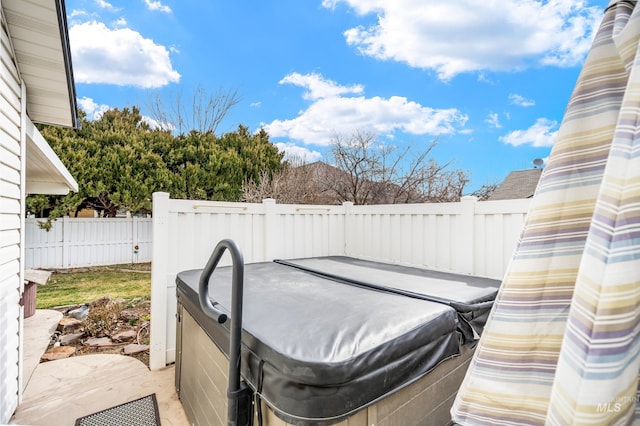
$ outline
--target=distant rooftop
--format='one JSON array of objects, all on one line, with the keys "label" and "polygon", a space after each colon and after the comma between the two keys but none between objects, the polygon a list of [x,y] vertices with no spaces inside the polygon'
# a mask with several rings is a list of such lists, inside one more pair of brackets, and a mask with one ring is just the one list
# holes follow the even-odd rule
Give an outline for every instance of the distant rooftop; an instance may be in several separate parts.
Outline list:
[{"label": "distant rooftop", "polygon": [[510,173],[492,194],[489,198],[489,200],[524,199],[533,197],[540,177],[542,172],[542,168],[533,168],[533,169],[514,171]]}]

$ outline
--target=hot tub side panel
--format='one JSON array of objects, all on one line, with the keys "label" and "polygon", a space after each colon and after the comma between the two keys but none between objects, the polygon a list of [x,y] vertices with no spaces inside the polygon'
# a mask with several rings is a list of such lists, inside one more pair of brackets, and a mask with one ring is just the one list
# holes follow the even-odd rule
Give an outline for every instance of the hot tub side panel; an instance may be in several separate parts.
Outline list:
[{"label": "hot tub side panel", "polygon": [[[338,422],[298,422],[296,424],[350,426],[397,426],[412,425],[437,426],[450,424],[450,408],[470,362],[472,351],[464,347],[461,355],[441,363],[428,374],[397,392],[380,399],[367,407]],[[179,342],[180,367],[176,369],[178,394],[190,422],[196,425],[226,426],[227,403],[226,392],[228,377],[228,360],[188,311],[179,305],[180,319],[178,328],[182,338]],[[281,413],[277,413],[262,401],[263,426],[294,426],[281,418]]]},{"label": "hot tub side panel", "polygon": [[178,394],[188,418],[191,423],[197,425],[226,425],[227,415],[227,400],[226,391],[228,383],[228,361],[224,355],[213,343],[209,337],[188,312],[179,305],[179,309],[182,313],[177,327],[180,331],[182,338],[179,342],[180,368],[176,368],[176,382],[178,386]]}]

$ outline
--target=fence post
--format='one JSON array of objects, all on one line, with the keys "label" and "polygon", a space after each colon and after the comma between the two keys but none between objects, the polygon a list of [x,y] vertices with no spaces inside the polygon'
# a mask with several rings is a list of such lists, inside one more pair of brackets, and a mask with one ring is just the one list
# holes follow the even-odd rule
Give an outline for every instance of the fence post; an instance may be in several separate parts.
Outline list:
[{"label": "fence post", "polygon": [[264,216],[264,246],[263,251],[264,261],[270,261],[274,259],[277,252],[276,245],[278,236],[274,234],[276,229],[275,216],[275,211],[276,199],[268,198],[262,200]]},{"label": "fence post", "polygon": [[173,322],[174,318],[167,318],[167,282],[169,255],[169,194],[164,192],[154,192],[152,198],[152,234],[153,238],[152,255],[151,315],[150,344],[150,355],[149,366],[152,371],[166,367],[167,332],[168,320]]},{"label": "fence post", "polygon": [[354,206],[353,202],[346,201],[342,203],[344,210],[344,233],[343,231],[344,239],[344,256],[351,256],[352,244],[352,239],[355,233],[354,228],[352,221],[352,216],[351,214]]},{"label": "fence post", "polygon": [[467,274],[473,274],[475,269],[475,210],[477,198],[473,196],[463,196],[461,199],[461,218],[460,237],[458,240],[460,257],[459,266],[461,272]]},{"label": "fence post", "polygon": [[135,250],[135,248],[138,244],[138,222],[136,217],[132,215],[132,244],[130,249],[131,251],[131,263],[132,265],[136,263],[137,259],[137,250]]},{"label": "fence post", "polygon": [[70,263],[69,246],[70,232],[71,234],[70,227],[70,221],[68,216],[63,216],[62,221],[62,268],[68,268]]}]

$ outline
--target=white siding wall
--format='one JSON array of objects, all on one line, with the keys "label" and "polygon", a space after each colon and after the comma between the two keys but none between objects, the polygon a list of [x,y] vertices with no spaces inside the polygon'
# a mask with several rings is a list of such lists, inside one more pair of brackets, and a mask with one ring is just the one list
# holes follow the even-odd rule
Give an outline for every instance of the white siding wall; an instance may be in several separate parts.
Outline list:
[{"label": "white siding wall", "polygon": [[7,423],[17,406],[19,398],[19,379],[20,309],[19,302],[21,290],[21,232],[21,212],[23,208],[22,173],[24,166],[24,144],[21,144],[21,89],[16,70],[13,64],[8,37],[3,26],[0,32],[0,361],[0,423]]}]

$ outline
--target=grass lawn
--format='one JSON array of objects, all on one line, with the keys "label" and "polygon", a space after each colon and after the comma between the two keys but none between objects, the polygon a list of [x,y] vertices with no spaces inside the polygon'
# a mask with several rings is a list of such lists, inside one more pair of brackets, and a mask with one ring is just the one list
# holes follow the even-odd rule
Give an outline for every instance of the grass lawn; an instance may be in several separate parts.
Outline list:
[{"label": "grass lawn", "polygon": [[36,307],[41,310],[61,306],[87,303],[108,295],[112,300],[117,299],[150,298],[151,284],[150,264],[123,265],[118,265],[77,269],[61,272],[53,272],[47,284],[38,286],[36,301]]}]

